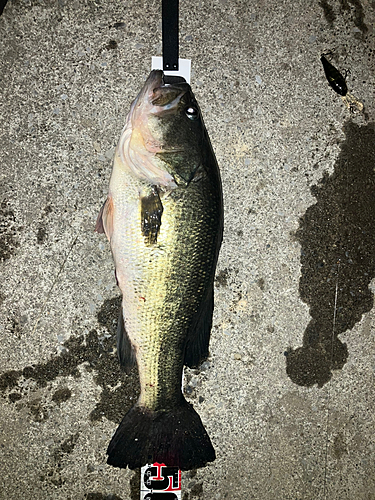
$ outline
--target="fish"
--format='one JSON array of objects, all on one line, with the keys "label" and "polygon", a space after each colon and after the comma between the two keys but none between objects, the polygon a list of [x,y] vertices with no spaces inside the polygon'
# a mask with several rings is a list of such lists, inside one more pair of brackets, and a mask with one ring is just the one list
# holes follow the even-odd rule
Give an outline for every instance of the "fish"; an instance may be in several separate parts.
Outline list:
[{"label": "fish", "polygon": [[182,390],[183,366],[198,367],[208,356],[214,304],[214,276],[223,235],[223,198],[220,172],[199,106],[190,86],[182,77],[167,76],[160,70],[153,70],[132,104],[115,151],[108,195],[97,219],[96,231],[105,233],[110,243],[117,282],[122,294],[121,312],[117,333],[117,351],[120,363],[128,371],[136,362],[140,381],[140,398],[123,418],[109,444],[107,463],[115,467],[135,469],[156,462],[186,470],[197,469],[216,459],[215,450],[199,416],[192,405],[184,397]]}]

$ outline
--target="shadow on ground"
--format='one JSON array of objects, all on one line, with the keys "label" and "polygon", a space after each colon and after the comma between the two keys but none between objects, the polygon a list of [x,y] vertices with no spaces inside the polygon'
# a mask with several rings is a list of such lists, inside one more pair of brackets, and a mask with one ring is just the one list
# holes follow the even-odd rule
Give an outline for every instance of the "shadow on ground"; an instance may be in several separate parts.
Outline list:
[{"label": "shadow on ground", "polygon": [[302,386],[311,386],[317,383],[320,388],[331,378],[333,369],[341,369],[346,362],[348,355],[347,346],[339,340],[338,335],[353,328],[363,315],[373,307],[373,293],[368,287],[375,274],[375,128],[373,122],[365,126],[359,126],[350,121],[343,127],[346,137],[344,141],[332,175],[325,174],[318,185],[312,188],[312,193],[317,199],[317,203],[309,208],[301,219],[296,236],[301,245],[301,274],[299,289],[301,298],[310,308],[311,319],[304,333],[303,346],[286,352],[286,371],[292,382]]},{"label": "shadow on ground", "polygon": [[[25,380],[33,380],[38,388],[47,387],[48,383],[59,377],[71,376],[79,378],[80,374],[78,367],[83,364],[85,370],[94,372],[94,380],[102,389],[99,400],[89,417],[93,422],[105,417],[112,422],[119,423],[125,414],[133,405],[137,398],[139,391],[138,373],[136,367],[128,374],[124,373],[121,369],[114,348],[116,344],[116,324],[121,301],[121,297],[116,297],[104,302],[97,316],[100,324],[108,329],[109,336],[99,336],[97,330],[91,330],[87,336],[73,336],[63,344],[63,349],[61,353],[52,357],[47,362],[25,367],[21,370],[14,370],[3,373],[0,377],[0,390],[12,402],[20,401],[26,395],[24,387]],[[38,402],[29,409],[32,417],[39,422],[48,419],[48,408]],[[51,404],[62,404],[70,398],[71,393],[69,388],[60,388],[51,395]]]}]

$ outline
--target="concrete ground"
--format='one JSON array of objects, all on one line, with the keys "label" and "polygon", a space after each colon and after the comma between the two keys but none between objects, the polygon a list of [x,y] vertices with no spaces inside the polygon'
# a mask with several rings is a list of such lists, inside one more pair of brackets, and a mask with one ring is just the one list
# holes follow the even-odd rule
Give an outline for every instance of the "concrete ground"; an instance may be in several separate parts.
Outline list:
[{"label": "concrete ground", "polygon": [[[375,273],[375,205],[374,0],[267,1],[220,0],[191,2],[180,0],[180,57],[192,58],[192,87],[200,104],[222,173],[225,207],[225,233],[216,276],[216,302],[209,360],[198,370],[186,370],[186,395],[200,414],[216,450],[217,460],[201,470],[183,473],[183,500],[203,499],[314,500],[371,500],[375,498],[374,376],[375,336],[372,284]],[[120,373],[115,351],[115,330],[120,293],[115,282],[111,253],[105,238],[93,231],[98,212],[107,194],[113,152],[130,105],[149,72],[151,56],[161,54],[161,2],[102,0],[10,0],[0,19],[1,136],[0,199],[1,316],[0,499],[112,500],[139,499],[139,473],[107,466],[105,451],[118,422],[137,397],[137,375]],[[330,51],[326,58],[345,75],[350,93],[365,106],[361,113],[355,103],[350,110],[326,80],[319,56]]]}]

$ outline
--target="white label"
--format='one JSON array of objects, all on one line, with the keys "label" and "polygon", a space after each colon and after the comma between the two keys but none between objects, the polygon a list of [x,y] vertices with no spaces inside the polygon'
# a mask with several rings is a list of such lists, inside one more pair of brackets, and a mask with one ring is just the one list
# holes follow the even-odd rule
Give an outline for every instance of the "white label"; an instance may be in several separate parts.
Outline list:
[{"label": "white label", "polygon": [[155,463],[153,464],[148,464],[141,468],[140,500],[181,500],[181,471],[176,467],[165,466],[164,464]]},{"label": "white label", "polygon": [[[179,59],[179,71],[164,71],[164,74],[172,76],[180,76],[184,78],[188,84],[190,84],[191,68],[191,60],[187,59]],[[159,69],[163,70],[163,58],[159,56],[152,56],[152,70]]]}]

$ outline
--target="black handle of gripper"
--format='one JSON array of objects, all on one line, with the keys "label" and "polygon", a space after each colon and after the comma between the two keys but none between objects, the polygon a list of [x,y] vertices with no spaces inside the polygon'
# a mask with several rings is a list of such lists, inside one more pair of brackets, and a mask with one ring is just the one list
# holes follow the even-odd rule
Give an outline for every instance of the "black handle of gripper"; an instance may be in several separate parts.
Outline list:
[{"label": "black handle of gripper", "polygon": [[163,71],[178,71],[179,67],[178,61],[179,55],[179,32],[178,28],[179,12],[179,0],[162,0],[162,42],[163,64]]}]

